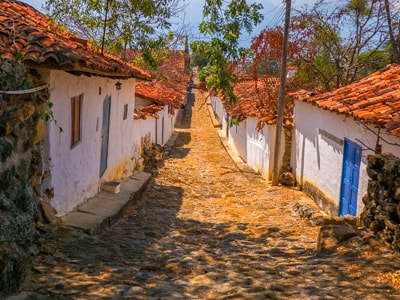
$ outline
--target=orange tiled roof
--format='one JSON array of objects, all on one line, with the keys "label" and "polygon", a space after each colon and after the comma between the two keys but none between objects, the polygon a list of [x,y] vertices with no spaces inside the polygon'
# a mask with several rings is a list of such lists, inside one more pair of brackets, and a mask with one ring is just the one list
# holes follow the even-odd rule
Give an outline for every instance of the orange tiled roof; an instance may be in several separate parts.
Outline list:
[{"label": "orange tiled roof", "polygon": [[[154,102],[157,104],[170,105],[170,111],[172,114],[175,108],[180,108],[184,100],[190,77],[184,73],[184,65],[185,59],[183,51],[175,50],[168,50],[168,53],[163,62],[162,60],[156,71],[150,71],[154,79],[153,82],[141,82],[136,84],[136,88],[135,95]],[[156,111],[154,114],[154,108],[153,104],[134,111],[138,117],[144,118],[147,116],[152,117],[156,117]],[[141,51],[129,51],[127,55],[130,55],[129,59],[133,59],[139,55]]]},{"label": "orange tiled roof", "polygon": [[162,83],[163,86],[167,87],[184,96],[186,95],[187,88],[189,83],[190,77],[189,75],[184,74],[183,69],[176,65],[172,63],[166,63],[161,65],[160,65],[157,71],[152,72],[152,76],[157,80]]},{"label": "orange tiled roof", "polygon": [[158,119],[158,112],[164,109],[164,106],[159,104],[153,104],[145,106],[135,109],[134,110],[134,119],[138,120],[139,119],[146,119],[147,117],[151,117],[157,119]]},{"label": "orange tiled roof", "polygon": [[[248,80],[240,82],[236,85],[234,90],[235,94],[238,98],[238,102],[231,104],[225,103],[224,106],[229,116],[239,121],[241,121],[249,117],[257,117],[261,123],[272,125],[272,124],[276,124],[277,118],[277,112],[278,92],[280,84],[280,80],[277,78],[267,78],[267,79],[255,81],[256,80]],[[285,105],[284,118],[284,124],[291,124],[293,119],[293,103],[288,101]]]},{"label": "orange tiled roof", "polygon": [[155,102],[157,103],[166,105],[171,104],[175,107],[180,107],[184,99],[184,95],[173,90],[169,88],[162,83],[148,82],[140,82],[136,84],[135,95]]},{"label": "orange tiled roof", "polygon": [[150,79],[150,75],[139,68],[126,63],[115,57],[107,54],[103,55],[99,52],[95,50],[85,41],[65,31],[58,29],[56,25],[48,21],[44,15],[30,6],[20,1],[2,0],[0,3],[0,58],[4,60],[15,60],[15,53],[19,54],[26,65],[53,69],[57,69],[79,74],[88,74],[108,77],[113,78],[126,78],[133,77],[145,79]]},{"label": "orange tiled roof", "polygon": [[314,95],[305,91],[300,91],[294,94],[295,99],[309,103],[330,111],[350,116],[357,120],[363,121],[381,128],[386,128],[388,132],[396,136],[400,137],[400,65],[396,64],[391,64],[386,67],[358,81],[330,92]]},{"label": "orange tiled roof", "polygon": [[[190,79],[190,75],[184,73],[185,57],[185,52],[182,50],[165,50],[166,54],[165,57],[160,60],[157,70],[148,71],[151,73],[152,77],[156,79],[156,81],[161,82],[166,86],[172,89],[181,94],[185,95],[187,86]],[[134,60],[141,56],[142,51],[138,50],[127,50],[125,54],[127,60],[130,61]]]},{"label": "orange tiled roof", "polygon": [[[167,65],[172,66],[177,69],[182,73],[184,73],[185,61],[185,55],[186,55],[184,50],[177,50],[168,49],[160,51],[165,53],[164,57],[160,58],[159,64],[160,66]],[[139,50],[127,49],[124,54],[127,61],[132,61],[137,59],[141,57],[142,56],[142,52],[143,51]],[[159,71],[155,71],[156,73]]]}]

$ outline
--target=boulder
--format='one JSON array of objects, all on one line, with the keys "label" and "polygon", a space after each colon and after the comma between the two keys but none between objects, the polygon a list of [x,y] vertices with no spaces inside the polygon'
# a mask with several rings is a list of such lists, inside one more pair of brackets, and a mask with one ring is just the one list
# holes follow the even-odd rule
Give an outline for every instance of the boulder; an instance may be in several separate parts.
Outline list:
[{"label": "boulder", "polygon": [[43,221],[53,225],[59,225],[60,223],[60,219],[56,216],[57,212],[53,206],[51,206],[51,204],[45,201],[41,200],[39,203],[40,211]]},{"label": "boulder", "polygon": [[291,186],[291,187],[295,186],[295,176],[290,172],[285,172],[281,174],[279,178],[279,183],[285,186]]},{"label": "boulder", "polygon": [[358,230],[354,227],[346,225],[326,225],[321,227],[318,238],[317,248],[317,252],[320,253],[326,251],[332,250],[334,249],[343,242],[353,237],[358,235]]}]

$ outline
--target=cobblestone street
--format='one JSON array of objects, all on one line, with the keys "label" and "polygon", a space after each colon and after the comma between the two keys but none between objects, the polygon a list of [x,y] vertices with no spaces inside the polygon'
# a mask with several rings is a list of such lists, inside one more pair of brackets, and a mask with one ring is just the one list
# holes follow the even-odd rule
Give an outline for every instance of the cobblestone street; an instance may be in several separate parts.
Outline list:
[{"label": "cobblestone street", "polygon": [[390,250],[381,247],[379,243],[365,234],[348,241],[331,252],[316,254],[319,227],[309,225],[292,211],[295,202],[311,201],[298,190],[272,186],[249,169],[239,170],[222,145],[216,129],[212,126],[204,101],[204,96],[195,91],[196,102],[189,102],[185,110],[174,146],[167,150],[165,164],[151,180],[142,198],[127,211],[121,220],[108,230],[93,236],[67,228],[61,228],[45,234],[48,240],[40,246],[40,253],[34,260],[32,269],[22,288],[19,299],[375,299],[400,299],[399,277],[400,261]]}]

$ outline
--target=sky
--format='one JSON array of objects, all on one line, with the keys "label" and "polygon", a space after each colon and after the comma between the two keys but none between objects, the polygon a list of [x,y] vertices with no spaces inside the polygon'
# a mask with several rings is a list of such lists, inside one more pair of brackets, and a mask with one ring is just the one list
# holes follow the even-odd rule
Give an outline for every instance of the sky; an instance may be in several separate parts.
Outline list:
[{"label": "sky", "polygon": [[[263,11],[264,17],[264,21],[258,26],[254,30],[251,36],[242,37],[240,40],[240,44],[245,47],[250,47],[252,37],[257,35],[261,30],[267,27],[273,27],[279,24],[283,25],[284,15],[284,10],[285,8],[283,0],[257,0],[259,1],[249,1],[261,3],[264,7]],[[188,24],[188,27],[190,34],[192,40],[201,39],[205,39],[198,33],[198,26],[202,20],[202,12],[205,0],[184,0],[188,4],[187,6],[185,16],[185,24]],[[311,5],[317,0],[292,0],[292,8],[299,8],[305,5]],[[42,6],[45,2],[45,0],[21,0],[27,3],[39,10],[43,12]]]}]

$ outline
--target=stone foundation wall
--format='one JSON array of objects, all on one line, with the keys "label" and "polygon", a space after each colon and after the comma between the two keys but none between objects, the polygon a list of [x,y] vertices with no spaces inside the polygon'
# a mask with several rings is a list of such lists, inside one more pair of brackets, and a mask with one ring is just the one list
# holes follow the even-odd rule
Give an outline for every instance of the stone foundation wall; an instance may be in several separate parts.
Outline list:
[{"label": "stone foundation wall", "polygon": [[368,156],[368,163],[367,172],[370,178],[368,185],[367,194],[363,197],[364,209],[360,217],[364,225],[375,233],[385,242],[390,245],[393,250],[400,251],[400,226],[399,222],[400,218],[400,159],[390,154],[377,154]]},{"label": "stone foundation wall", "polygon": [[[29,264],[30,256],[37,251],[35,246],[36,232],[36,222],[40,215],[38,203],[41,195],[42,168],[42,156],[40,148],[44,133],[44,123],[41,117],[43,109],[43,103],[48,99],[47,90],[35,93],[18,95],[8,95],[0,92],[0,299],[9,294],[16,292],[25,275],[25,271]],[[0,63],[0,91],[21,90],[27,82],[27,78],[17,76],[18,72],[13,70],[8,63]]]},{"label": "stone foundation wall", "polygon": [[301,187],[303,191],[315,201],[322,210],[332,216],[337,216],[338,214],[338,207],[334,202],[332,199],[327,196],[317,187],[313,184],[309,182],[305,181]]},{"label": "stone foundation wall", "polygon": [[285,172],[287,171],[292,172],[290,165],[291,160],[292,144],[293,127],[292,125],[288,125],[283,127],[285,139],[285,144],[283,154],[281,172],[279,173]]}]

